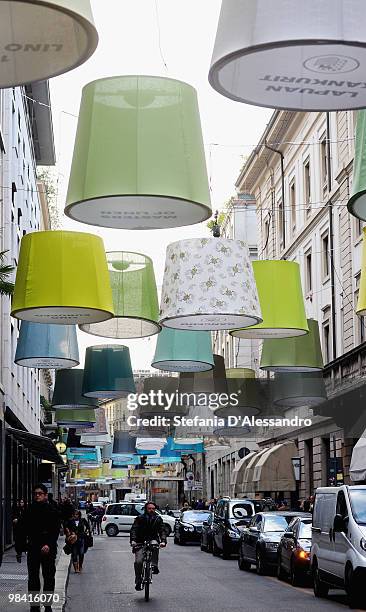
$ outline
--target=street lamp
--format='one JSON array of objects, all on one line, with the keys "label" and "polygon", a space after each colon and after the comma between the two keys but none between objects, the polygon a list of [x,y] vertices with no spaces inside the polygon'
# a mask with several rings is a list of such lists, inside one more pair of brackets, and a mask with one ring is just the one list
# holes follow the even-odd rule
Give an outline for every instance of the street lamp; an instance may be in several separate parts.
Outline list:
[{"label": "street lamp", "polygon": [[301,458],[299,457],[292,457],[291,460],[294,472],[295,479],[297,483],[300,481],[301,467]]},{"label": "street lamp", "polygon": [[61,441],[60,441],[55,444],[57,450],[61,455],[65,453],[66,449],[67,448],[65,443]]}]

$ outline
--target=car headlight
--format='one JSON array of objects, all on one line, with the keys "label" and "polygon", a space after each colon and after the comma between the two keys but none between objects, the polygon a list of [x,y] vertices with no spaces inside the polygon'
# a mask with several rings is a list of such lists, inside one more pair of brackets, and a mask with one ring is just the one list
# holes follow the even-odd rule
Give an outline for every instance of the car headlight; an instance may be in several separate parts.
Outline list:
[{"label": "car headlight", "polygon": [[365,552],[366,550],[366,540],[365,538],[361,538],[360,542],[360,546]]},{"label": "car headlight", "polygon": [[240,534],[239,533],[229,529],[227,532],[228,536],[232,538],[238,539],[240,538]]},{"label": "car headlight", "polygon": [[180,524],[183,526],[183,527],[185,531],[194,531],[194,526],[189,524],[183,523]]},{"label": "car headlight", "polygon": [[265,545],[266,549],[274,551],[276,551],[278,547],[278,543],[272,542],[265,542]]}]

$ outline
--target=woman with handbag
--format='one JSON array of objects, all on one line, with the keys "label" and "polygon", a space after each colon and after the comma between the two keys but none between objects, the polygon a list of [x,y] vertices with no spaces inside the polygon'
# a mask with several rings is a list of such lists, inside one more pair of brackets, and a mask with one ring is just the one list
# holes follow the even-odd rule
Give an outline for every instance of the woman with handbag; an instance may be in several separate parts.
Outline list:
[{"label": "woman with handbag", "polygon": [[81,573],[85,554],[91,543],[90,540],[91,536],[89,524],[87,520],[81,516],[81,512],[76,509],[71,519],[65,523],[66,546],[67,545],[71,546],[71,554],[75,573]]}]

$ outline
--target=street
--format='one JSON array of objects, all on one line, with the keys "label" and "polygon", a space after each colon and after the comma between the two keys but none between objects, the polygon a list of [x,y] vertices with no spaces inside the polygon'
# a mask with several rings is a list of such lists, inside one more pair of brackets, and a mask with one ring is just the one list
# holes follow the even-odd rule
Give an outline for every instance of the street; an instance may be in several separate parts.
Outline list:
[{"label": "street", "polygon": [[115,612],[126,609],[148,609],[168,612],[177,611],[207,610],[217,612],[227,609],[231,612],[246,609],[253,611],[266,612],[279,604],[282,612],[307,612],[310,607],[320,610],[348,610],[347,598],[343,591],[331,591],[330,598],[323,600],[315,599],[312,588],[295,588],[286,583],[280,582],[275,576],[258,577],[253,568],[251,572],[239,572],[236,558],[225,560],[200,551],[198,545],[175,546],[171,537],[166,549],[161,552],[160,561],[160,574],[153,579],[150,603],[145,603],[143,593],[134,591],[133,556],[130,551],[128,535],[121,535],[117,537],[95,536],[93,548],[87,553],[82,574],[74,574],[71,569],[67,592],[66,612],[95,611],[105,610]]}]

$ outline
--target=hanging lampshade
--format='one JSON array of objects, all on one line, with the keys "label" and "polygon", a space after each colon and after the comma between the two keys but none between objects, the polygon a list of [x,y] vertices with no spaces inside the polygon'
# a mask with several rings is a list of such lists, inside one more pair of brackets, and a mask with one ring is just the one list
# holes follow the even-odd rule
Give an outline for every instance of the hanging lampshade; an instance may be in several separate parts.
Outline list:
[{"label": "hanging lampshade", "polygon": [[86,397],[102,398],[105,399],[126,397],[130,393],[135,393],[136,390],[132,370],[130,358],[129,348],[122,345],[97,345],[86,348],[85,359],[84,374],[82,388],[82,394]]},{"label": "hanging lampshade", "polygon": [[155,368],[161,370],[177,372],[189,372],[204,371],[212,369],[214,365],[212,350],[212,342],[210,332],[200,332],[172,329],[164,327],[157,338],[155,354],[151,365]]},{"label": "hanging lampshade", "polygon": [[55,385],[52,400],[52,406],[55,408],[61,408],[65,410],[72,410],[80,408],[94,407],[98,408],[98,402],[96,399],[84,397],[82,394],[82,386],[84,371],[83,369],[64,369],[56,371]]},{"label": "hanging lampshade", "polygon": [[169,427],[160,426],[138,426],[140,427],[131,428],[129,431],[129,435],[131,439],[140,438],[153,438],[157,437],[161,438],[169,436]]},{"label": "hanging lampshade", "polygon": [[194,405],[203,406],[209,403],[210,395],[215,394],[228,394],[228,387],[227,383],[224,358],[220,355],[213,354],[215,367],[211,370],[203,372],[192,372],[194,373],[181,372],[179,378],[178,390],[179,394],[188,394],[185,397],[188,405],[192,406]]},{"label": "hanging lampshade", "polygon": [[177,329],[198,330],[207,330],[230,329],[252,325],[262,321],[259,303],[248,248],[243,241],[220,238],[184,239],[168,245],[162,291],[160,314],[160,324]]},{"label": "hanging lampshade", "polygon": [[192,406],[190,408],[185,422],[175,427],[175,437],[179,439],[181,438],[194,439],[214,435],[214,428],[218,420],[209,406]]},{"label": "hanging lampshade", "polygon": [[75,325],[58,325],[34,323],[26,321],[22,321],[19,334],[14,362],[19,366],[43,369],[50,369],[71,368],[79,364],[79,356],[76,329]]},{"label": "hanging lampshade", "polygon": [[[178,392],[179,379],[176,377],[151,376],[144,379],[142,393],[152,399],[145,404],[138,407],[138,416],[145,419],[150,419],[161,416],[172,419],[176,416],[185,416],[188,412],[188,407],[185,405],[179,405],[174,401],[170,407],[166,400],[166,396],[172,396]],[[162,399],[158,400],[160,396]]]},{"label": "hanging lampshade", "polygon": [[160,451],[166,444],[166,438],[142,438],[136,438],[136,450],[145,450],[149,451],[151,450]]},{"label": "hanging lampshade", "polygon": [[351,214],[360,219],[366,222],[366,144],[366,113],[363,109],[357,112],[357,118],[355,136],[355,150],[353,166],[353,171],[352,194],[348,204],[348,209]]},{"label": "hanging lampshade", "polygon": [[285,0],[223,0],[209,76],[209,80],[213,88],[226,97],[241,102],[274,108],[303,111],[328,111],[366,107],[366,93],[363,88],[363,70],[366,60],[366,18],[363,1],[351,0],[345,2],[330,0],[289,1]]},{"label": "hanging lampshade", "polygon": [[363,230],[363,243],[362,252],[361,275],[359,291],[358,304],[357,302],[356,312],[358,316],[366,316],[366,226]]},{"label": "hanging lampshade", "polygon": [[112,455],[122,454],[134,454],[135,450],[135,441],[131,438],[127,432],[116,430],[114,433],[113,444],[113,448]]},{"label": "hanging lampshade", "polygon": [[177,227],[199,223],[210,217],[211,213],[209,189],[196,91],[188,84],[172,79],[150,76],[116,76],[95,81],[84,86],[65,211],[69,217],[80,222],[105,227],[131,229],[153,229]]},{"label": "hanging lampshade", "polygon": [[322,370],[323,366],[323,361],[320,342],[318,322],[312,319],[308,319],[309,334],[300,337],[280,339],[265,339],[263,344],[260,368],[264,370],[283,372],[308,372]]},{"label": "hanging lampshade", "polygon": [[64,407],[60,408],[56,408],[55,419],[58,425],[74,427],[75,428],[79,426],[86,427],[92,427],[96,420],[95,411],[93,408],[88,408],[66,409]]},{"label": "hanging lampshade", "polygon": [[305,373],[284,373],[276,374],[273,385],[273,401],[276,405],[288,407],[309,406],[309,407],[319,405],[327,400],[326,390],[322,372],[317,372]]},{"label": "hanging lampshade", "polygon": [[180,437],[175,437],[174,439],[175,443],[179,445],[179,446],[184,445],[190,445],[188,444],[196,445],[203,444],[204,439],[202,438],[204,437],[184,437],[184,435],[182,431]]},{"label": "hanging lampshade", "polygon": [[37,81],[43,81],[51,77],[62,74],[84,63],[94,52],[98,43],[98,35],[95,28],[89,0],[9,0],[0,2],[0,25],[1,57],[0,88],[8,88]]},{"label": "hanging lampshade", "polygon": [[94,446],[103,447],[111,443],[111,438],[109,434],[90,434],[83,433],[81,436],[80,443],[81,445],[90,446]]},{"label": "hanging lampshade", "polygon": [[110,338],[142,338],[158,333],[161,327],[157,322],[159,317],[159,305],[152,259],[139,253],[119,252],[107,252],[106,254],[112,290],[114,313],[114,317],[107,321],[96,323],[79,325],[81,330],[94,335]]},{"label": "hanging lampshade", "polygon": [[105,253],[102,238],[87,233],[64,231],[41,231],[28,234],[22,237],[11,314],[15,318],[41,323],[71,324],[101,321],[113,317],[113,303]]},{"label": "hanging lampshade", "polygon": [[264,402],[260,381],[255,379],[255,374],[254,370],[247,368],[228,368],[226,373],[229,397],[235,397],[235,401],[230,401],[227,406],[221,406],[215,409],[215,415],[224,418],[230,416],[236,417],[251,416],[255,415],[263,410]]},{"label": "hanging lampshade", "polygon": [[223,420],[225,421],[224,425],[219,425],[213,429],[213,434],[217,436],[229,438],[239,438],[248,437],[251,431],[250,427],[246,425],[236,425],[226,418]]},{"label": "hanging lampshade", "polygon": [[299,263],[284,260],[276,261],[263,260],[253,262],[253,268],[263,319],[262,323],[243,329],[237,329],[230,332],[233,337],[258,339],[265,338],[280,338],[300,336],[308,333],[308,329],[301,283]]},{"label": "hanging lampshade", "polygon": [[204,444],[204,449],[206,452],[209,451],[217,451],[224,450],[228,448],[230,448],[230,442],[226,439],[224,437],[216,436],[211,438],[206,438]]},{"label": "hanging lampshade", "polygon": [[189,439],[188,442],[184,443],[177,442],[173,437],[168,437],[167,443],[162,452],[172,453],[178,452],[182,454],[193,454],[200,453],[204,452],[203,442],[203,438],[198,439],[197,443],[194,439]]}]

